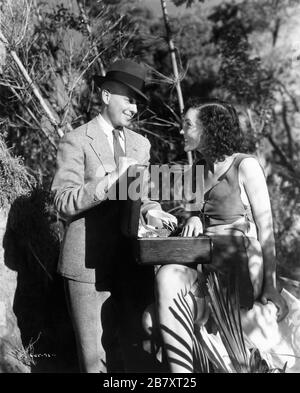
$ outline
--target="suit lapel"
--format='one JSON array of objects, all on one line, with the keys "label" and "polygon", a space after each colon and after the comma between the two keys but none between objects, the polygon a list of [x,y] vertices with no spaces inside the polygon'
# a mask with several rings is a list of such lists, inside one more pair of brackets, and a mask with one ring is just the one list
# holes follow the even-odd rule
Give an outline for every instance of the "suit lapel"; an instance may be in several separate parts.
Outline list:
[{"label": "suit lapel", "polygon": [[[109,173],[116,169],[116,165],[114,159],[113,152],[112,152],[106,136],[99,124],[97,118],[94,118],[88,123],[86,133],[90,140],[90,145],[93,152],[97,156],[99,160],[102,164],[106,172]],[[128,129],[124,128],[125,142],[125,152],[126,156],[133,158],[138,159],[139,155],[139,147],[134,137],[134,133]]]},{"label": "suit lapel", "polygon": [[116,169],[116,166],[112,152],[106,136],[99,124],[96,117],[89,122],[87,128],[87,132],[86,130],[87,135],[90,139],[90,144],[91,148],[101,162],[107,173],[109,173]]}]

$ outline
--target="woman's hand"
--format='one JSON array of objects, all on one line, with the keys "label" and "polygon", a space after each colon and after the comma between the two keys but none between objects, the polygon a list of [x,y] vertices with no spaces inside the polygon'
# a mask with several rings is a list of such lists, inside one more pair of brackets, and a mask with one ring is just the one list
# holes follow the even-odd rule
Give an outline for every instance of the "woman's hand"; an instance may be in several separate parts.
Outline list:
[{"label": "woman's hand", "polygon": [[276,288],[272,285],[265,285],[260,299],[262,304],[266,305],[268,301],[269,301],[273,302],[277,309],[277,322],[279,322],[285,318],[289,311],[287,304],[285,300],[280,294]]},{"label": "woman's hand", "polygon": [[203,233],[203,228],[202,223],[199,217],[195,216],[188,218],[187,222],[183,228],[181,235],[181,236],[186,237],[190,237],[194,236],[196,237]]}]

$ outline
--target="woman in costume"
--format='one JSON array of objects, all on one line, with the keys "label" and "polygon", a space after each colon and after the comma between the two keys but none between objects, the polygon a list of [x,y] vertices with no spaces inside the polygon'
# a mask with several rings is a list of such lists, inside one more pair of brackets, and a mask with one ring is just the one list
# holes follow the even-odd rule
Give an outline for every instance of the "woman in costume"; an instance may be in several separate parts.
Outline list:
[{"label": "woman in costume", "polygon": [[[242,153],[243,136],[236,111],[232,105],[218,100],[203,101],[199,99],[194,99],[187,103],[183,124],[183,130],[186,152],[197,150],[205,160],[204,179],[204,201],[201,214],[190,217],[183,228],[182,236],[197,236],[202,233],[212,236],[227,236],[231,243],[242,238],[247,240],[246,255],[246,269],[235,269],[241,301],[241,307],[251,308],[255,299],[265,305],[269,301],[274,303],[277,309],[277,321],[281,320],[288,314],[288,308],[276,285],[276,258],[271,206],[265,177],[262,169],[256,158],[252,155]],[[193,329],[194,323],[205,323],[209,312],[205,294],[205,276],[194,267],[174,264],[161,266],[156,273],[156,310],[160,332],[170,371],[175,373],[184,372],[194,372],[193,361],[193,344],[195,340]],[[224,253],[224,265],[228,262]]]}]

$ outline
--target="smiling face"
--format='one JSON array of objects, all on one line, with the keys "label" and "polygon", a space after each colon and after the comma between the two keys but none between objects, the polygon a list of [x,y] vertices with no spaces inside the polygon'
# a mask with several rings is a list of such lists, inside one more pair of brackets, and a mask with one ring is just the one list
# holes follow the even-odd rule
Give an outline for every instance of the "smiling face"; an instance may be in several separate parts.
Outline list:
[{"label": "smiling face", "polygon": [[200,142],[203,132],[202,126],[200,120],[198,119],[198,115],[199,111],[195,108],[190,108],[185,114],[183,122],[183,128],[181,132],[184,136],[185,145],[184,149],[186,152],[191,151],[198,149],[199,151],[199,146]]},{"label": "smiling face", "polygon": [[102,97],[103,107],[101,113],[105,120],[115,128],[120,127],[128,127],[137,111],[137,102],[136,97],[134,93],[131,89],[126,86],[116,82],[108,82],[103,85],[102,90]]}]

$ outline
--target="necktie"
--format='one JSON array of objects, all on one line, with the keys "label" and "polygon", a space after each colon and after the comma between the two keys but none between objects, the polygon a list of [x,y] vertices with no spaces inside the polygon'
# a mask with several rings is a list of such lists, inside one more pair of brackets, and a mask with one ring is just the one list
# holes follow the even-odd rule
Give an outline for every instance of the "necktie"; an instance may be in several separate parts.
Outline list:
[{"label": "necktie", "polygon": [[114,157],[116,165],[118,166],[120,157],[125,156],[125,153],[120,143],[120,138],[119,140],[120,133],[118,129],[113,129],[113,141]]}]

